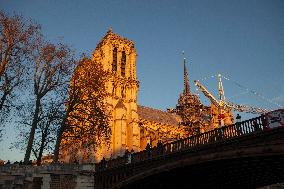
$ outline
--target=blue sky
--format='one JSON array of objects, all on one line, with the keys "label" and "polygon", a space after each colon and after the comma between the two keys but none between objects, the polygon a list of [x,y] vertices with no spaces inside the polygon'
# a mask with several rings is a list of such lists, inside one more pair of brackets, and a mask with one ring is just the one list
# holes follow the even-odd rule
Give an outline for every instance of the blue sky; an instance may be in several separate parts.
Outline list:
[{"label": "blue sky", "polygon": [[[0,9],[11,14],[15,12],[31,19],[42,25],[42,29],[47,38],[52,41],[60,40],[71,45],[76,50],[78,55],[83,52],[90,54],[107,31],[109,27],[113,27],[113,32],[130,39],[134,41],[138,55],[137,60],[137,72],[140,83],[139,96],[139,104],[161,109],[175,106],[183,85],[183,68],[181,51],[185,51],[185,56],[188,61],[189,78],[191,83],[191,90],[196,91],[192,80],[199,79],[216,97],[217,87],[217,79],[209,77],[221,73],[232,79],[230,81],[224,80],[225,96],[235,103],[245,103],[260,107],[275,109],[279,108],[276,103],[284,107],[284,0],[212,0],[146,1],[132,0],[116,1],[84,0],[80,1],[64,0],[0,0]],[[7,151],[5,147],[14,137],[8,133],[0,147],[1,152],[0,159],[22,159],[23,153]],[[201,100],[208,105],[209,101],[200,93]],[[259,96],[253,94],[249,91],[259,92]],[[240,88],[237,84],[245,85],[245,88]],[[242,115],[248,117],[252,115]]]}]

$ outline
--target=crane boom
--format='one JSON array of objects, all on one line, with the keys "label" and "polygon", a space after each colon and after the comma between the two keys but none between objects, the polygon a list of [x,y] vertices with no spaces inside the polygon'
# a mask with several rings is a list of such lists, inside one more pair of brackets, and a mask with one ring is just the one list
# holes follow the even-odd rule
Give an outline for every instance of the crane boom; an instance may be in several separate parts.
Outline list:
[{"label": "crane boom", "polygon": [[228,106],[232,108],[236,111],[241,112],[245,112],[255,114],[263,114],[268,112],[272,110],[261,108],[259,108],[247,105],[240,105],[236,104],[228,103]]},{"label": "crane boom", "polygon": [[249,105],[242,105],[234,104],[230,102],[226,103],[225,101],[224,90],[222,84],[221,77],[220,73],[218,76],[219,80],[219,88],[218,86],[219,92],[220,102],[218,102],[218,101],[206,88],[197,80],[194,81],[196,86],[198,87],[211,102],[213,104],[218,108],[225,108],[225,107],[229,108],[233,108],[235,111],[242,112],[250,113],[255,114],[263,114],[268,112],[272,110],[267,109],[254,107]]},{"label": "crane boom", "polygon": [[204,93],[205,96],[209,98],[209,99],[212,103],[213,104],[217,107],[221,106],[220,105],[218,101],[216,99],[203,85],[197,80],[194,81],[194,82],[197,87],[201,89],[200,90]]},{"label": "crane boom", "polygon": [[222,77],[221,74],[219,74],[217,75],[218,79],[218,85],[219,99],[219,103],[222,107],[223,106],[226,104],[226,101],[225,97],[224,90],[221,77]]}]

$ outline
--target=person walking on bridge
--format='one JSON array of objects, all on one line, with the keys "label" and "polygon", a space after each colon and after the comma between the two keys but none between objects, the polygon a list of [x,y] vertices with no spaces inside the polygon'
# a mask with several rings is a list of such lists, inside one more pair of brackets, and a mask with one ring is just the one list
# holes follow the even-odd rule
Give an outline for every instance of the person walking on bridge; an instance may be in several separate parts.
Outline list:
[{"label": "person walking on bridge", "polygon": [[237,133],[239,136],[242,135],[241,120],[241,116],[238,114],[237,113],[236,119],[236,123],[235,124],[237,132]]}]

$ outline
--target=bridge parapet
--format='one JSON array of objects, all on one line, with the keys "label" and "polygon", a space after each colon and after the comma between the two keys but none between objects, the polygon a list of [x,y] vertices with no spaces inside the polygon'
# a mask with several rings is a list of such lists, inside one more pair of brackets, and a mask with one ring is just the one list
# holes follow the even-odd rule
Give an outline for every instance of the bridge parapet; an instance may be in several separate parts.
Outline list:
[{"label": "bridge parapet", "polygon": [[264,130],[269,129],[267,126],[265,115],[261,115],[261,116],[227,126],[224,126],[207,132],[192,136],[169,143],[163,145],[159,143],[157,147],[150,148],[136,153],[131,154],[131,153],[127,154],[122,157],[117,157],[116,159],[108,160],[103,159],[100,163],[96,164],[96,172],[105,171],[111,169],[131,163],[136,163],[146,161],[157,157],[166,155],[197,147],[201,145],[212,143],[219,142],[226,139],[238,137],[256,132],[260,132]]},{"label": "bridge parapet", "polygon": [[[192,136],[169,143],[165,144],[160,144],[156,147],[152,148],[148,148],[142,151],[133,154],[129,153],[121,157],[107,161],[104,159],[94,167],[96,168],[94,178],[95,188],[118,188],[126,184],[145,177],[145,175],[158,174],[158,172],[165,171],[167,172],[177,166],[191,165],[197,163],[218,160],[220,157],[225,158],[232,158],[245,157],[270,154],[277,155],[284,155],[284,139],[283,141],[284,130],[282,122],[277,127],[279,128],[272,129],[267,115],[261,115],[261,116],[212,130],[207,132]],[[284,110],[280,110],[283,114]],[[273,128],[276,127],[274,123]]]}]

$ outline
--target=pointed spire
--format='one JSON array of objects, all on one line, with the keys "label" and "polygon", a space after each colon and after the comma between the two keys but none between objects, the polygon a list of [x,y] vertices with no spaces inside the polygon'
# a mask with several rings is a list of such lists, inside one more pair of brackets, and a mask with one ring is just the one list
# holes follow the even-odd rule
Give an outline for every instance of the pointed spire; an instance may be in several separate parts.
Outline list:
[{"label": "pointed spire", "polygon": [[[190,87],[189,82],[187,69],[186,64],[186,58],[185,57],[183,58],[184,62],[184,89],[183,93],[186,94],[190,94]],[[184,51],[182,52],[183,54],[184,56]]]},{"label": "pointed spire", "polygon": [[112,34],[113,32],[112,31],[112,27],[109,27],[107,34]]}]

